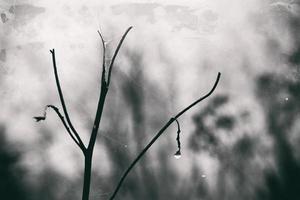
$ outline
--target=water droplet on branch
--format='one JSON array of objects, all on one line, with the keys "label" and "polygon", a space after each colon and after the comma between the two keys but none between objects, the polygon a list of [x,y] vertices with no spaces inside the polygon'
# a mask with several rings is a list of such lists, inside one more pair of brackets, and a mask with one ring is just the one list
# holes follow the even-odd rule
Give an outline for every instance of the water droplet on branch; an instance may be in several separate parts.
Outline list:
[{"label": "water droplet on branch", "polygon": [[177,138],[176,136],[177,145],[178,149],[174,155],[175,158],[177,159],[181,158],[181,149],[180,134],[181,130],[180,129],[180,125],[177,119],[174,120],[176,121],[178,130],[177,131]]},{"label": "water droplet on branch", "polygon": [[181,157],[181,153],[182,152],[178,151],[174,154],[174,156],[176,159],[180,159]]}]

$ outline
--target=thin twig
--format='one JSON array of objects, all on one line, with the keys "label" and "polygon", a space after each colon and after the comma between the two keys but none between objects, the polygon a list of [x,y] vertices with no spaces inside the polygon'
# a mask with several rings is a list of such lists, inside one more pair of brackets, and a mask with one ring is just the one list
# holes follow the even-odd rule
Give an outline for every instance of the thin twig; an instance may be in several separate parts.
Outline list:
[{"label": "thin twig", "polygon": [[101,38],[103,47],[103,68],[101,80],[102,84],[101,85],[100,97],[99,98],[95,117],[91,134],[89,141],[88,146],[84,154],[85,158],[84,180],[82,198],[82,200],[88,200],[89,198],[90,183],[92,162],[92,158],[95,144],[97,137],[99,126],[100,124],[105,102],[106,96],[108,91],[112,68],[114,63],[114,61],[118,53],[123,41],[125,38],[127,34],[132,27],[131,27],[127,29],[127,30],[124,34],[118,45],[116,50],[113,56],[113,60],[110,64],[108,71],[107,81],[104,79],[106,79],[105,74],[105,52],[106,48],[104,40],[99,30],[98,32]]},{"label": "thin twig", "polygon": [[126,30],[118,44],[117,48],[116,49],[112,58],[112,60],[109,67],[108,78],[107,83],[109,86],[110,82],[111,74],[113,67],[114,62],[121,46],[125,38],[128,33],[133,27],[132,26],[130,27]]},{"label": "thin twig", "polygon": [[[132,26],[126,30],[118,44],[118,45],[115,51],[111,62],[108,70],[108,76],[107,80],[105,84],[102,84],[101,88],[100,97],[98,103],[95,119],[93,125],[92,133],[89,141],[88,148],[87,146],[88,151],[92,151],[89,153],[92,153],[95,143],[97,137],[97,133],[99,128],[99,126],[101,119],[102,114],[105,101],[106,95],[107,94],[111,76],[111,74],[114,62],[124,40],[129,31],[132,29]],[[98,31],[102,41],[104,41],[102,36],[100,33],[100,31]],[[102,80],[105,79],[105,74],[102,74]],[[106,63],[102,64],[105,65],[105,64]]]},{"label": "thin twig", "polygon": [[134,160],[129,166],[124,173],[110,198],[108,199],[112,200],[114,199],[118,192],[122,184],[129,173],[136,164],[148,150],[155,142],[164,132],[171,124],[183,114],[194,106],[198,103],[206,98],[211,95],[217,86],[221,75],[221,73],[219,72],[216,80],[213,87],[212,88],[206,95],[200,98],[185,108],[181,111],[174,117],[169,120],[159,131],[152,139],[147,145]]},{"label": "thin twig", "polygon": [[56,83],[59,95],[63,110],[68,124],[70,128],[74,134],[79,143],[81,149],[86,149],[79,135],[72,124],[72,123],[69,117],[67,109],[65,103],[63,95],[60,84],[57,70],[56,63],[55,55],[55,51],[54,49],[50,50],[50,51],[52,55],[52,59],[53,63],[54,72]]},{"label": "thin twig", "polygon": [[98,32],[98,33],[101,39],[102,44],[103,48],[102,68],[102,72],[101,81],[102,84],[106,85],[105,70],[106,66],[105,64],[105,60],[106,48],[104,39],[99,29]]},{"label": "thin twig", "polygon": [[222,73],[218,72],[217,78],[215,83],[213,87],[210,91],[209,93],[208,93],[204,96],[200,98],[188,106],[176,115],[174,118],[177,119],[183,114],[191,108],[206,98],[212,94],[216,87],[219,81],[221,74]]},{"label": "thin twig", "polygon": [[37,122],[46,120],[47,114],[47,108],[52,108],[56,113],[61,120],[65,128],[70,136],[76,144],[80,147],[83,152],[87,149],[83,148],[82,147],[75,137],[74,136],[70,130],[67,124],[64,119],[63,115],[59,112],[59,110],[56,106],[52,105],[46,105],[44,111],[43,116],[37,116],[33,117],[36,121]]},{"label": "thin twig", "polygon": [[56,113],[61,120],[65,128],[70,136],[73,140],[79,147],[79,149],[80,147],[82,151],[85,151],[85,147],[84,149],[76,139],[70,130],[62,115],[59,111],[59,110],[56,106],[52,105],[47,105],[47,107],[52,108]]}]

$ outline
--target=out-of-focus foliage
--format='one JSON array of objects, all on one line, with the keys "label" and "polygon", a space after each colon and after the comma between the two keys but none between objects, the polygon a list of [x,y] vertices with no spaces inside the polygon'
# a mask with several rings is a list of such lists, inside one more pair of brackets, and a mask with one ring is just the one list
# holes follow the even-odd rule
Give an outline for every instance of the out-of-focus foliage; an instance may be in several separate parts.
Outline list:
[{"label": "out-of-focus foliage", "polygon": [[263,156],[261,152],[264,148],[260,141],[261,137],[259,137],[255,134],[249,134],[244,128],[236,128],[243,125],[243,118],[246,118],[249,113],[235,113],[235,115],[229,114],[220,114],[220,110],[224,109],[231,101],[228,95],[223,94],[213,97],[206,107],[198,114],[193,117],[196,128],[189,141],[190,147],[195,153],[208,153],[211,157],[215,159],[218,166],[216,173],[216,184],[211,188],[213,192],[206,191],[208,192],[206,199],[256,199],[256,190],[264,186],[260,177],[263,173],[263,170],[257,158]]},{"label": "out-of-focus foliage", "polygon": [[[244,131],[240,128],[235,130],[235,126],[247,126],[247,123],[237,124],[242,119],[251,115],[251,110],[247,113],[237,113],[239,115],[219,114],[223,107],[230,103],[230,97],[227,95],[221,95],[214,97],[200,113],[194,116],[194,122],[196,125],[196,129],[190,140],[190,146],[193,151],[199,153],[207,152],[213,157],[215,157],[219,164],[217,182],[214,193],[210,193],[208,199],[273,199],[300,199],[300,170],[299,149],[298,147],[300,138],[299,133],[299,129],[295,128],[299,122],[299,118],[300,108],[298,103],[300,100],[300,80],[291,80],[282,75],[270,74],[262,74],[257,78],[256,90],[257,100],[261,105],[266,123],[266,133],[260,133],[260,136],[253,134],[242,133],[243,136],[232,142],[227,142],[233,137],[238,138],[237,130]],[[260,166],[259,162],[267,162],[269,154],[258,152],[267,148],[270,153],[270,150],[276,166],[264,168]],[[262,141],[262,134],[267,134],[272,142],[272,148],[267,147]]]},{"label": "out-of-focus foliage", "polygon": [[[270,199],[274,200],[285,199],[300,199],[300,171],[299,148],[295,146],[299,144],[299,129],[294,130],[297,133],[293,132],[293,128],[297,125],[299,119],[300,109],[299,105],[300,97],[300,81],[298,80],[294,81],[288,80],[281,76],[270,74],[266,74],[258,78],[258,87],[257,91],[259,98],[264,106],[268,125],[268,131],[274,142],[274,151],[276,162],[276,168],[274,171],[266,173],[266,179],[267,193],[261,199]],[[282,93],[288,96],[286,102],[282,103]],[[296,136],[291,135],[293,134],[298,134]],[[268,95],[263,95],[265,93]]]},{"label": "out-of-focus foliage", "polygon": [[[122,144],[115,145],[114,141],[103,138],[100,143],[106,146],[112,168],[108,181],[101,184],[109,191],[112,190],[119,180],[122,174],[134,158],[144,147],[153,133],[149,132],[158,119],[151,119],[147,118],[152,112],[156,112],[160,113],[160,109],[165,103],[160,102],[159,98],[164,98],[164,94],[156,95],[160,92],[145,78],[142,69],[142,62],[141,58],[138,54],[134,54],[131,61],[133,67],[131,71],[131,79],[125,79],[117,78],[123,75],[117,72],[115,75],[117,80],[122,80],[122,82],[115,84],[122,86],[116,91],[121,92],[121,98],[123,102],[121,105],[108,105],[108,108],[112,107],[110,124],[115,124],[102,134],[118,139]],[[118,196],[119,199],[150,199],[182,199],[183,197],[178,188],[179,180],[169,163],[167,154],[168,146],[162,148],[155,153],[157,154],[150,153],[143,158],[130,174],[126,180]],[[164,121],[164,116],[157,116],[157,117]],[[151,104],[149,99],[154,100],[155,104]],[[115,103],[107,101],[108,104]]]}]

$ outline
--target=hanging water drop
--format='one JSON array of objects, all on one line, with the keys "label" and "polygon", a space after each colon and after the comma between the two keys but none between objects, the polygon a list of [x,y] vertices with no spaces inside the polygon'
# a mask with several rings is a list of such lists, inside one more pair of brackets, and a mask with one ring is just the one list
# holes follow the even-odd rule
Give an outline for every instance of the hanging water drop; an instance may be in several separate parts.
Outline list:
[{"label": "hanging water drop", "polygon": [[202,178],[206,178],[206,175],[204,174],[201,175]]},{"label": "hanging water drop", "polygon": [[174,154],[174,156],[176,159],[180,159],[181,157],[181,153],[182,152],[178,151]]},{"label": "hanging water drop", "polygon": [[286,96],[285,101],[288,101],[290,99],[287,97]]},{"label": "hanging water drop", "polygon": [[174,120],[176,121],[178,130],[177,131],[177,138],[176,136],[177,145],[178,149],[174,155],[174,156],[176,159],[180,159],[181,157],[181,146],[180,139],[180,135],[179,135],[181,131],[180,129],[180,125],[177,119]]}]

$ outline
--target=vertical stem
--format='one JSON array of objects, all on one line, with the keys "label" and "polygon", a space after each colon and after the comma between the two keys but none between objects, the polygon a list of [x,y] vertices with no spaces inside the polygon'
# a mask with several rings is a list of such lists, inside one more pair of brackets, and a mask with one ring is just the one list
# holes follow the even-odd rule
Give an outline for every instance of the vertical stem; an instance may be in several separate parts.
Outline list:
[{"label": "vertical stem", "polygon": [[95,122],[93,126],[91,138],[87,149],[85,150],[84,155],[85,160],[84,171],[84,178],[83,187],[82,200],[89,200],[90,186],[91,178],[92,158],[94,147],[96,139],[97,133],[101,119],[102,114],[105,101],[105,99],[108,89],[106,86],[102,86],[101,92],[98,104],[98,108],[95,119]]},{"label": "vertical stem", "polygon": [[104,107],[104,105],[106,97],[108,91],[108,87],[106,85],[102,85],[101,88],[100,98],[99,98],[97,110],[94,123],[93,126],[91,135],[89,143],[87,149],[87,151],[91,151],[91,155],[93,152],[94,146],[95,144],[98,131],[102,115]]},{"label": "vertical stem", "polygon": [[63,110],[65,114],[66,119],[69,126],[77,140],[75,142],[77,143],[78,141],[79,146],[84,153],[85,147],[79,135],[74,127],[75,126],[73,126],[68,113],[64,99],[62,90],[61,88],[59,79],[57,69],[55,55],[55,50],[53,49],[49,51],[52,53],[53,66],[55,78],[56,83],[59,95]]},{"label": "vertical stem", "polygon": [[91,175],[92,159],[92,153],[89,153],[87,150],[84,157],[85,158],[84,173],[83,191],[82,196],[82,200],[89,200],[90,187],[91,179]]}]

